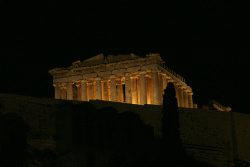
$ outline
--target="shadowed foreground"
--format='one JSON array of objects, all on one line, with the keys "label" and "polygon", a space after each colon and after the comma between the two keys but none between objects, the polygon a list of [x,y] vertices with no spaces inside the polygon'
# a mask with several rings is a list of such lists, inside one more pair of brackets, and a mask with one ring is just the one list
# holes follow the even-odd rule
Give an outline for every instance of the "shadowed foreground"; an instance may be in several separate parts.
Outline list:
[{"label": "shadowed foreground", "polygon": [[[0,97],[0,149],[1,157],[0,166],[7,167],[75,167],[123,167],[144,166],[148,167],[183,166],[215,166],[248,166],[249,162],[237,159],[238,151],[225,151],[225,155],[230,158],[223,161],[219,159],[213,159],[221,163],[214,165],[213,161],[206,161],[198,157],[204,154],[209,156],[216,155],[215,158],[222,155],[222,148],[218,147],[205,147],[183,144],[184,139],[193,143],[199,143],[203,142],[205,146],[210,142],[202,141],[190,137],[186,136],[186,131],[198,133],[195,129],[187,129],[191,126],[185,126],[185,131],[180,131],[180,122],[192,115],[187,115],[184,117],[180,118],[176,99],[174,86],[170,83],[164,93],[164,102],[159,121],[161,126],[158,132],[155,129],[153,120],[157,118],[154,111],[151,115],[147,112],[143,113],[131,110],[121,112],[112,107],[98,107],[90,103],[77,103],[59,102],[54,104],[48,103],[37,112],[27,112],[23,103],[18,106],[19,112],[9,112],[9,105],[1,105],[6,103]],[[197,139],[213,131],[200,129],[205,133],[200,136],[196,135]],[[193,122],[188,123],[198,123],[200,120],[192,116]],[[56,110],[51,113],[51,106],[56,106]],[[212,137],[217,142],[218,132]],[[224,141],[218,140],[226,144],[228,138]],[[234,147],[227,150],[234,150]],[[230,152],[236,152],[231,155]],[[224,137],[224,133],[220,136]]]}]

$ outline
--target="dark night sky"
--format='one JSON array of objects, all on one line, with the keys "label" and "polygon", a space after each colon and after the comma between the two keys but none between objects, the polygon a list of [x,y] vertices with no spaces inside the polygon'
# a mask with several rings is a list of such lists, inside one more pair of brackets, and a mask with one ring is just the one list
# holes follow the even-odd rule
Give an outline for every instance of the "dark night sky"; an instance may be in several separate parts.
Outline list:
[{"label": "dark night sky", "polygon": [[249,74],[250,70],[248,58],[249,52],[249,11],[244,4],[237,4],[220,0],[195,0],[191,2],[176,2],[172,1],[165,3],[154,1],[141,3],[134,0],[117,0],[113,2],[94,1],[81,3],[76,1],[65,2],[51,0],[47,1],[0,1],[1,10],[0,57],[0,92],[27,95],[39,97],[52,97],[53,91],[52,86],[52,78],[48,75],[48,70],[59,66],[66,66],[77,60],[82,60],[100,53],[109,54],[117,54],[132,53],[144,55],[150,52],[159,52],[168,65],[178,73],[184,76],[194,89],[195,101],[202,103],[210,99],[215,99],[224,104],[230,105],[239,112],[248,113],[247,109],[250,93]]}]

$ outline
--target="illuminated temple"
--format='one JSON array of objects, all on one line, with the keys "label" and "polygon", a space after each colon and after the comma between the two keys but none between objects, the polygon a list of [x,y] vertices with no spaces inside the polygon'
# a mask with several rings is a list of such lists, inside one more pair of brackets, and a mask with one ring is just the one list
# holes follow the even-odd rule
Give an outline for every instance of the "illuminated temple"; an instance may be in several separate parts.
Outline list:
[{"label": "illuminated temple", "polygon": [[140,105],[149,104],[161,105],[163,100],[162,97],[164,90],[169,82],[174,83],[177,93],[178,107],[193,108],[193,93],[191,87],[187,85],[182,77],[166,67],[165,63],[161,58],[159,54],[149,54],[144,57],[141,57],[133,54],[113,56],[113,55],[104,56],[103,54],[98,55],[83,61],[75,61],[71,66],[63,68],[56,68],[49,71],[49,72],[53,77],[53,83],[55,90],[55,99],[77,100],[81,101],[100,100],[120,102]]}]

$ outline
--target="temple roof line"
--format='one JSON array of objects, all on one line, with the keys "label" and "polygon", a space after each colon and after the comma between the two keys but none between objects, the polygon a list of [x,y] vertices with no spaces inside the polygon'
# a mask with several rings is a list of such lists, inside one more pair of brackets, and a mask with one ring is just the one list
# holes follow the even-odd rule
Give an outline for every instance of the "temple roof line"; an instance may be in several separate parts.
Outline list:
[{"label": "temple roof line", "polygon": [[[148,54],[144,57],[135,55],[136,54],[130,53],[132,54],[124,55],[109,55],[105,56],[104,54],[99,54],[95,56],[82,61],[79,60],[72,63],[72,65],[68,67],[56,68],[53,69],[49,71],[50,74],[54,76],[67,76],[67,77],[80,72],[83,71],[88,74],[88,70],[92,68],[97,68],[98,66],[102,67],[105,71],[111,68],[109,67],[113,65],[119,63],[118,66],[122,68],[132,68],[132,66],[130,67],[131,62],[132,63],[136,63],[138,61],[142,61],[146,63],[147,64],[150,60],[154,63],[159,65],[158,68],[160,68],[159,70],[165,73],[168,73],[173,79],[178,80],[183,84],[186,85],[185,80],[183,77],[176,73],[171,69],[167,67],[163,60],[161,59],[160,54],[156,53],[152,53]],[[127,63],[129,67],[124,66],[125,63]]]},{"label": "temple roof line", "polygon": [[115,63],[124,61],[138,59],[143,57],[141,57],[136,55],[131,53],[132,54],[126,55],[109,55],[105,56],[104,54],[99,54],[95,56],[82,61],[77,61],[73,62],[71,67],[73,67],[73,68],[77,66],[79,67],[92,66],[96,65],[103,64]]}]

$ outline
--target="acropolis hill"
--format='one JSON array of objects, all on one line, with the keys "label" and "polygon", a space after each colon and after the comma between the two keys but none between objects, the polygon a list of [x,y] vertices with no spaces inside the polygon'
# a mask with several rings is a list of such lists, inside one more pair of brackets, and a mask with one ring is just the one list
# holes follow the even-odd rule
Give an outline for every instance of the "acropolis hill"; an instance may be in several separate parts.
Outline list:
[{"label": "acropolis hill", "polygon": [[133,54],[113,56],[113,55],[104,56],[103,54],[98,55],[83,61],[76,61],[69,67],[52,69],[48,72],[53,76],[53,84],[55,88],[55,99],[61,99],[85,101],[94,100],[101,100],[143,105],[148,104],[161,105],[163,100],[162,97],[163,92],[169,82],[174,83],[177,94],[178,106],[184,108],[194,108],[192,88],[186,84],[184,79],[179,75],[167,68],[164,62],[161,58],[159,54],[149,54],[144,57],[141,57]]},{"label": "acropolis hill", "polygon": [[[127,167],[131,164],[140,164],[138,166],[145,166],[150,162],[154,167],[158,163],[159,157],[164,156],[161,162],[168,164],[172,158],[165,159],[166,153],[161,150],[169,151],[177,138],[171,134],[177,134],[179,142],[185,153],[176,155],[179,162],[184,162],[186,166],[196,166],[187,164],[180,158],[189,157],[197,162],[211,166],[219,167],[250,166],[250,128],[250,115],[231,112],[231,108],[223,106],[216,102],[212,102],[212,108],[198,108],[193,104],[192,91],[191,87],[186,84],[183,78],[166,67],[159,54],[150,54],[144,57],[132,55],[105,56],[101,54],[87,60],[74,62],[72,66],[50,70],[55,88],[55,99],[46,99],[6,94],[0,94],[0,136],[4,136],[4,140],[0,140],[0,154],[3,147],[6,151],[12,148],[9,155],[12,159],[19,145],[13,146],[12,138],[19,141],[22,136],[27,143],[27,148],[32,148],[36,159],[30,156],[35,163],[45,164],[50,163],[54,166],[66,167],[70,166],[79,167],[93,167],[116,166],[123,166],[124,162],[128,163]],[[168,122],[169,131],[166,135],[163,124]],[[169,113],[167,121],[163,119],[165,113]],[[165,140],[164,134],[174,140]],[[113,161],[117,159],[121,165],[117,165]],[[47,155],[39,159],[38,155]],[[176,122],[170,121],[176,119]]]}]

